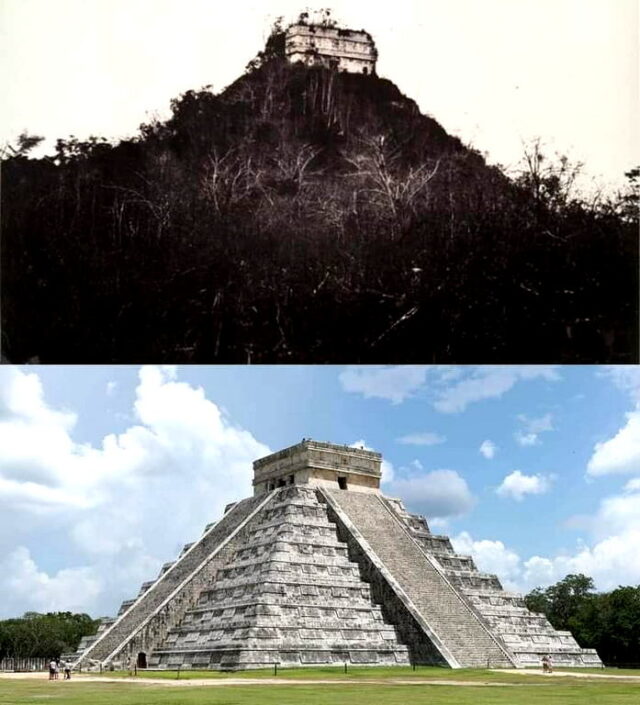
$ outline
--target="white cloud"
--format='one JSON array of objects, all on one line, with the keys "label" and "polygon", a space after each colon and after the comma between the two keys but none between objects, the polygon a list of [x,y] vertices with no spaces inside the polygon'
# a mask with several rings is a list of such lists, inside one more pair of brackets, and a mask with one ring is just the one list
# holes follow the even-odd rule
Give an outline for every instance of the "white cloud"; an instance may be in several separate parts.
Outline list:
[{"label": "white cloud", "polygon": [[522,433],[521,431],[517,431],[514,435],[514,437],[517,443],[522,446],[529,446],[536,445],[538,441],[538,437],[537,434],[529,433]]},{"label": "white cloud", "polygon": [[622,493],[603,498],[589,525],[593,539],[592,544],[580,543],[573,553],[565,553],[551,558],[534,556],[524,563],[523,581],[531,585],[544,582],[549,583],[557,581],[569,573],[581,572],[592,577],[600,590],[611,590],[619,585],[640,584],[640,486],[640,478],[634,478],[626,484]]},{"label": "white cloud", "polygon": [[472,556],[478,569],[482,571],[498,575],[504,587],[509,590],[518,590],[518,582],[521,570],[520,559],[517,553],[507,548],[501,541],[483,540],[475,541],[468,532],[464,531],[454,537],[450,537],[454,549],[459,553]]},{"label": "white cloud", "polygon": [[385,489],[387,494],[401,498],[410,511],[422,513],[429,519],[434,518],[443,518],[465,514],[473,507],[475,500],[465,480],[454,470],[442,469],[426,473],[403,478],[398,478],[389,483]]},{"label": "white cloud", "polygon": [[88,608],[93,608],[102,586],[100,577],[95,570],[89,567],[62,569],[51,575],[39,570],[26,547],[19,546],[0,562],[0,592],[3,596],[3,611],[7,614],[18,616],[25,611],[84,611]]},{"label": "white cloud", "polygon": [[640,491],[640,477],[636,478],[633,478],[626,483],[624,490],[628,492],[636,491]]},{"label": "white cloud", "polygon": [[44,405],[42,384],[37,374],[33,373],[22,373],[16,368],[3,365],[0,369],[0,423],[12,418],[16,421],[37,423],[56,426],[69,430],[75,425],[76,418],[74,413],[53,410]]},{"label": "white cloud", "polygon": [[117,382],[113,381],[108,381],[106,385],[106,392],[107,396],[113,396],[117,388],[118,384]]},{"label": "white cloud", "polygon": [[593,533],[599,540],[616,535],[621,535],[629,531],[640,531],[640,487],[627,484],[623,494],[606,497],[601,502],[593,526]]},{"label": "white cloud", "polygon": [[365,398],[379,398],[388,400],[397,405],[410,397],[425,383],[428,369],[426,366],[407,365],[395,366],[372,366],[349,366],[338,375],[344,391],[361,393]]},{"label": "white cloud", "polygon": [[397,439],[398,443],[409,445],[429,446],[443,443],[447,440],[445,437],[433,432],[421,432],[417,433],[408,434]]},{"label": "white cloud", "polygon": [[490,440],[484,440],[479,449],[480,454],[484,456],[487,459],[493,459],[497,451],[497,446]]},{"label": "white cloud", "polygon": [[344,369],[338,376],[344,391],[360,393],[366,398],[382,398],[398,404],[422,391],[429,395],[436,410],[443,413],[456,413],[464,411],[469,404],[486,399],[498,398],[508,391],[518,382],[539,379],[555,382],[560,379],[557,366],[543,365],[457,367],[440,365],[426,366],[419,365],[387,366],[351,366]]},{"label": "white cloud", "polygon": [[543,494],[550,489],[552,479],[550,476],[538,475],[533,475],[529,476],[522,473],[517,469],[504,478],[500,486],[496,489],[496,493],[503,497],[509,497],[521,502],[526,494]]},{"label": "white cloud", "polygon": [[621,366],[613,365],[601,367],[601,375],[609,378],[617,388],[627,393],[635,403],[640,403],[640,365],[623,365]]},{"label": "white cloud", "polygon": [[550,381],[557,381],[559,377],[556,366],[524,366],[482,366],[472,369],[467,376],[454,384],[441,390],[434,405],[437,410],[444,413],[455,413],[464,411],[469,404],[481,400],[500,397],[509,390],[519,381],[538,379],[544,379]]},{"label": "white cloud", "polygon": [[516,442],[522,446],[529,446],[538,444],[539,440],[539,434],[545,432],[553,430],[552,415],[549,413],[539,418],[529,418],[524,415],[519,415],[518,420],[522,423],[522,428],[517,431],[514,435]]},{"label": "white cloud", "polygon": [[434,518],[429,518],[428,523],[430,530],[434,533],[440,532],[442,534],[446,534],[449,529],[449,518],[444,518],[436,517]]},{"label": "white cloud", "polygon": [[569,573],[582,573],[593,578],[599,590],[611,590],[621,585],[640,584],[640,552],[637,548],[640,544],[640,530],[628,530],[621,534],[608,537],[590,546],[580,546],[574,555],[562,555],[551,558],[534,556],[523,564],[522,582],[527,586],[546,585],[556,582]]},{"label": "white cloud", "polygon": [[[137,592],[135,581],[149,579],[162,562],[174,558],[183,543],[200,535],[206,523],[222,515],[225,504],[251,494],[252,461],[271,452],[249,433],[232,425],[213,402],[207,399],[203,390],[178,381],[175,368],[146,367],[140,370],[134,405],[135,422],[122,433],[105,436],[100,447],[79,444],[72,439],[75,415],[53,409],[45,402],[38,374],[21,372],[18,368],[2,367],[0,371],[0,550],[13,550],[16,542],[2,537],[11,535],[16,512],[20,511],[20,531],[23,536],[46,520],[51,529],[39,540],[42,550],[49,550],[61,560],[64,553],[74,554],[75,560],[93,567],[89,572],[81,565],[73,571],[84,580],[88,576],[102,585],[97,599],[92,590],[86,592],[86,609],[97,606],[103,614],[118,608],[114,602]],[[36,595],[24,590],[16,599],[23,612],[45,603],[48,590],[52,600],[64,592],[57,586],[68,584],[65,571],[49,576],[36,568],[31,557],[18,554],[24,576],[40,586]],[[167,507],[171,508],[171,522],[167,522]]]},{"label": "white cloud", "polygon": [[529,418],[524,415],[519,415],[519,420],[524,423],[527,431],[529,432],[538,433],[553,430],[552,417],[551,413],[550,413],[538,418]]},{"label": "white cloud", "polygon": [[626,485],[624,494],[607,497],[603,499],[589,524],[592,539],[590,544],[583,541],[578,542],[574,551],[566,551],[554,556],[534,555],[523,561],[517,554],[499,541],[474,541],[466,531],[451,539],[457,551],[471,554],[479,568],[498,574],[506,587],[526,592],[537,586],[547,586],[560,580],[570,573],[582,573],[593,578],[598,590],[611,590],[620,585],[636,585],[640,582],[640,484],[632,481]]},{"label": "white cloud", "polygon": [[[381,483],[387,483],[394,479],[394,468],[391,462],[387,460],[383,457],[381,465]],[[367,445],[366,441],[361,439],[350,444],[350,447],[357,448],[361,448],[365,450],[374,451],[375,449]]]},{"label": "white cloud", "polygon": [[635,473],[640,472],[640,409],[626,414],[627,422],[617,433],[613,438],[595,445],[593,454],[587,465],[587,475],[596,476],[618,473]]}]

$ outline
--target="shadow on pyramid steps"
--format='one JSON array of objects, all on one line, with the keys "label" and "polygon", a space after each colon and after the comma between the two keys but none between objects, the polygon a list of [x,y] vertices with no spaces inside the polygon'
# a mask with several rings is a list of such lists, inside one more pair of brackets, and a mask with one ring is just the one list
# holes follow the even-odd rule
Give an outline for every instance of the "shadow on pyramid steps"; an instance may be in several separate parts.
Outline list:
[{"label": "shadow on pyramid steps", "polygon": [[158,578],[143,585],[137,599],[124,602],[117,619],[106,622],[95,636],[83,640],[75,657],[76,667],[125,666],[238,670],[280,665],[392,665],[427,664],[453,667],[518,667],[539,664],[542,655],[551,654],[556,665],[601,665],[595,650],[580,649],[570,633],[555,631],[544,616],[528,612],[520,595],[505,592],[496,576],[479,572],[469,556],[456,555],[447,537],[431,534],[425,518],[408,513],[400,501],[384,497],[379,491],[381,455],[361,449],[306,440],[299,444],[254,462],[254,496],[229,506],[221,520],[208,526],[199,541],[187,545],[176,561],[164,565]]}]

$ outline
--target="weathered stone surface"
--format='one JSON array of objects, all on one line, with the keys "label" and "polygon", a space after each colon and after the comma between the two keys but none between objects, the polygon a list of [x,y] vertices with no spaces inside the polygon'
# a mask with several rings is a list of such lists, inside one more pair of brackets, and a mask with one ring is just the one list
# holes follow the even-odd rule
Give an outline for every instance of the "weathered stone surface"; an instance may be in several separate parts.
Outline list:
[{"label": "weathered stone surface", "polygon": [[176,561],[164,564],[157,579],[143,584],[137,598],[123,602],[116,620],[104,620],[95,636],[83,638],[75,657],[77,665],[123,664],[143,652],[150,667],[244,669],[278,663],[283,665],[420,663],[459,666],[509,666],[538,665],[542,655],[550,653],[557,665],[600,665],[596,651],[579,648],[570,633],[555,631],[544,616],[528,612],[521,597],[504,591],[496,576],[479,572],[471,557],[455,554],[448,537],[431,534],[426,518],[408,513],[399,500],[382,497],[379,491],[381,455],[363,450],[306,440],[301,443],[255,462],[254,497],[230,505],[220,521],[209,524],[200,540],[186,545]]},{"label": "weathered stone surface", "polygon": [[182,667],[194,667],[196,654],[201,665],[207,652],[210,666],[245,668],[278,662],[284,665],[327,664],[348,661],[355,663],[408,663],[408,649],[398,642],[393,626],[384,621],[380,607],[373,602],[369,587],[361,578],[358,564],[349,560],[347,547],[339,541],[336,528],[328,519],[326,509],[318,500],[313,489],[293,485],[278,490],[276,498],[248,525],[244,536],[226,565],[218,571],[215,582],[201,592],[196,605],[187,611],[180,625],[170,630],[162,647],[154,651],[151,664],[160,667],[174,665],[180,656]]},{"label": "weathered stone surface", "polygon": [[451,667],[491,666],[506,667],[515,665],[513,658],[504,645],[493,635],[480,618],[448,581],[410,535],[410,525],[403,522],[380,496],[321,489],[322,493],[336,513],[336,518],[361,546],[384,578],[403,601],[422,628],[423,638],[431,641]]},{"label": "weathered stone surface", "polygon": [[341,71],[374,74],[376,65],[377,53],[372,37],[365,31],[302,23],[297,23],[288,27],[285,34],[285,52],[288,60],[294,63],[301,62],[310,65],[320,65]]},{"label": "weathered stone surface", "polygon": [[449,581],[472,607],[495,637],[500,639],[513,657],[517,666],[538,666],[544,654],[550,654],[555,665],[574,666],[601,666],[601,662],[595,650],[581,648],[570,633],[555,630],[544,616],[530,612],[526,607],[522,596],[504,591],[498,577],[478,571],[471,558],[455,554],[447,537],[430,535],[424,518],[409,514],[398,500],[383,499],[389,508],[394,510],[426,554],[436,561]]},{"label": "weathered stone surface", "polygon": [[173,565],[170,569],[161,573],[157,580],[144,583],[137,599],[110,625],[105,628],[80,656],[82,660],[91,659],[105,663],[137,651],[151,650],[161,639],[168,626],[180,619],[190,601],[196,597],[198,588],[207,583],[216,569],[216,563],[222,559],[225,546],[245,520],[259,507],[269,501],[268,497],[250,498],[239,503],[198,541],[192,544]]}]

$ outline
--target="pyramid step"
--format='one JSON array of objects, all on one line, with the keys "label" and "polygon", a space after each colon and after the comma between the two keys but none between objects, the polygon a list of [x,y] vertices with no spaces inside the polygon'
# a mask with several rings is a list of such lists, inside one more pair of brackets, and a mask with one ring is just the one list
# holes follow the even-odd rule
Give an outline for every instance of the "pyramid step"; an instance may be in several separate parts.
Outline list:
[{"label": "pyramid step", "polygon": [[480,618],[420,547],[395,511],[389,508],[378,495],[352,492],[340,492],[322,488],[320,491],[336,514],[336,519],[375,566],[380,566],[391,580],[390,584],[398,596],[402,596],[424,628],[424,634],[451,666],[475,666],[481,663],[506,666],[515,665],[514,659],[488,630]]},{"label": "pyramid step", "polygon": [[[212,655],[224,653],[225,667],[247,667],[260,661],[264,654],[279,650],[284,661],[298,664],[331,662],[337,652],[342,652],[341,660],[355,648],[358,654],[352,662],[390,663],[407,662],[407,647],[399,643],[396,629],[383,619],[381,607],[372,601],[370,586],[363,581],[357,564],[349,559],[347,545],[338,538],[335,524],[329,521],[325,506],[320,503],[313,489],[286,488],[255,518],[211,583],[203,587],[195,604],[188,609],[180,623],[169,629],[161,649],[154,652],[154,662],[161,667],[167,663],[188,665],[211,663]],[[304,525],[292,525],[289,520],[298,518],[301,511],[305,512]],[[265,517],[273,519],[276,514],[286,518],[273,520],[272,529],[265,530]],[[297,534],[297,541],[281,540],[287,534]],[[380,648],[385,656],[376,655]]]},{"label": "pyramid step", "polygon": [[528,612],[521,596],[504,591],[496,576],[479,572],[470,556],[456,554],[448,537],[431,533],[425,517],[408,512],[400,500],[378,495],[381,457],[378,453],[307,440],[254,463],[254,497],[228,505],[221,520],[208,524],[199,540],[185,546],[177,560],[163,565],[158,579],[144,583],[137,598],[123,603],[117,619],[103,622],[95,636],[82,640],[76,656],[104,663],[145,651],[150,666],[161,668],[198,668],[249,669],[277,663],[291,666],[354,664],[405,664],[413,662],[485,667],[492,665],[538,665],[540,650],[554,654],[554,661],[567,665],[599,665],[596,652],[579,648],[568,632],[556,632],[544,617]]},{"label": "pyramid step", "polygon": [[[269,502],[272,496],[267,497],[251,498],[238,503],[206,534],[193,544],[190,550],[177,560],[174,565],[147,589],[126,612],[121,615],[82,655],[83,659],[88,657],[104,662],[112,659],[128,645],[170,599],[174,599],[172,612],[170,618],[176,620],[180,618],[189,605],[189,594],[194,601],[198,596],[188,589],[188,583],[205,568],[245,521],[261,506]],[[182,602],[174,600],[178,592],[183,592]],[[167,628],[167,616],[163,615],[163,628]]]},{"label": "pyramid step", "polygon": [[329,619],[338,615],[339,618],[350,618],[361,613],[374,611],[377,615],[381,613],[381,606],[373,603],[369,600],[365,599],[343,601],[331,600],[320,602],[315,595],[306,596],[295,602],[288,600],[265,602],[265,595],[261,595],[260,602],[248,604],[243,601],[229,602],[213,601],[209,604],[202,603],[190,608],[186,614],[184,619],[208,619],[215,617],[234,615],[247,615],[256,616],[265,615],[274,616],[285,615],[288,619],[296,615],[300,617],[315,616]]}]

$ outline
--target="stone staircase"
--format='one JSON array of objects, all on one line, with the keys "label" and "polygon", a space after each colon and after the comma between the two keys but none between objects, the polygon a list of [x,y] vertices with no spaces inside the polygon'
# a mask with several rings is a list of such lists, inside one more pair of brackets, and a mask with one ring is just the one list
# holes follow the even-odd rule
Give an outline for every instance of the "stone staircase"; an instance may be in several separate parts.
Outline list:
[{"label": "stone staircase", "polygon": [[[207,579],[217,566],[210,566],[212,560],[230,540],[242,525],[252,514],[271,500],[274,493],[257,497],[252,497],[237,503],[197,541],[188,545],[176,562],[164,565],[157,580],[144,583],[136,600],[125,602],[116,620],[105,629],[77,655],[76,666],[81,662],[88,663],[95,661],[106,663],[119,657],[133,639],[136,649],[151,651],[154,645],[160,641],[170,626],[180,620],[186,610],[197,597],[203,578]],[[144,628],[145,632],[142,639],[134,639]],[[161,618],[154,623],[154,618],[161,613]]]},{"label": "stone staircase", "polygon": [[539,666],[544,655],[550,654],[556,666],[602,666],[601,662],[595,650],[580,648],[570,632],[555,630],[544,615],[534,613],[528,610],[521,595],[505,591],[496,575],[479,572],[470,556],[456,554],[448,538],[431,534],[425,518],[408,513],[400,500],[381,497],[382,501],[393,511],[425,553],[429,555],[442,570],[448,580],[481,617],[493,634],[499,638],[513,656],[518,666]]},{"label": "stone staircase", "polygon": [[541,658],[546,654],[551,655],[554,664],[558,667],[594,666],[601,668],[602,664],[595,649],[586,649],[579,646],[570,632],[555,630],[544,615],[531,612],[526,607],[522,596],[499,589],[491,588],[477,589],[465,587],[463,592],[490,626],[492,630],[502,638],[514,655],[519,666],[540,666]]},{"label": "stone staircase", "polygon": [[304,439],[301,443],[256,461],[254,465],[254,496],[227,506],[221,520],[207,525],[199,540],[186,544],[175,561],[164,563],[155,579],[143,583],[136,597],[123,602],[115,619],[104,619],[95,635],[83,638],[71,660],[79,667],[122,666],[134,659],[153,668],[248,669],[274,664],[297,666],[316,664],[427,664],[457,667],[493,667],[539,665],[542,655],[551,654],[556,665],[601,665],[595,650],[580,648],[569,632],[555,631],[544,616],[529,612],[521,596],[504,591],[497,576],[479,571],[471,557],[456,553],[448,537],[432,534],[425,517],[407,512],[401,500],[379,495],[381,455],[369,451]]},{"label": "stone staircase", "polygon": [[373,561],[383,567],[396,583],[395,592],[403,593],[426,626],[425,634],[438,648],[448,663],[454,667],[511,667],[515,665],[514,658],[486,626],[481,617],[447,579],[443,572],[421,548],[393,509],[378,494],[332,490],[321,488],[320,492],[334,510],[337,518],[352,535]]},{"label": "stone staircase", "polygon": [[83,636],[80,640],[75,652],[69,652],[62,654],[61,659],[66,662],[73,663],[79,661],[86,650],[101,637],[104,632],[113,625],[116,620],[115,618],[106,617],[101,619],[95,634]]},{"label": "stone staircase", "polygon": [[213,668],[235,670],[262,667],[276,663],[288,666],[343,664],[409,664],[408,647],[401,643],[394,627],[383,618],[381,607],[372,599],[370,586],[362,580],[358,564],[350,561],[346,544],[338,539],[336,526],[328,520],[326,505],[320,503],[314,489],[291,486],[278,490],[274,500],[248,523],[214,579],[201,589],[197,602],[188,609],[180,623],[170,628],[160,648],[155,648],[149,662],[152,668]]}]

